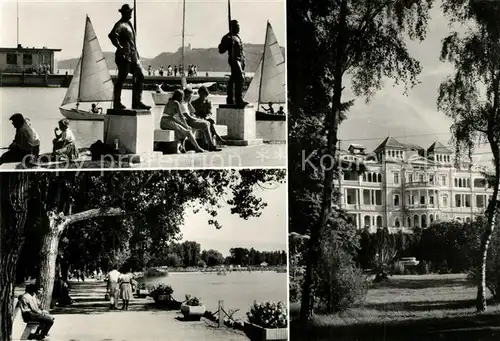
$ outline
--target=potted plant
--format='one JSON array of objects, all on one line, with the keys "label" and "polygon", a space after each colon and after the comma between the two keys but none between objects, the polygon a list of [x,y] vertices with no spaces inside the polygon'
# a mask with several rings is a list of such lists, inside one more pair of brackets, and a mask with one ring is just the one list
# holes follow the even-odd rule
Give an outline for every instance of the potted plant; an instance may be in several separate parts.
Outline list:
[{"label": "potted plant", "polygon": [[139,284],[136,290],[136,294],[138,298],[143,298],[147,297],[150,293],[148,289],[147,288],[145,283],[140,283],[142,284]]},{"label": "potted plant", "polygon": [[202,302],[200,298],[194,297],[189,296],[191,295],[186,295],[186,300],[182,303],[180,308],[181,312],[184,316],[185,320],[194,320],[199,321],[204,314],[206,309]]},{"label": "potted plant", "polygon": [[288,340],[288,321],[287,310],[285,304],[281,302],[269,302],[259,303],[255,302],[247,314],[248,322],[245,322],[245,326],[244,331],[251,341],[283,340]]},{"label": "potted plant", "polygon": [[151,288],[149,294],[155,301],[155,302],[168,301],[172,300],[171,294],[172,295],[173,294],[173,290],[171,286],[163,284],[157,284]]}]

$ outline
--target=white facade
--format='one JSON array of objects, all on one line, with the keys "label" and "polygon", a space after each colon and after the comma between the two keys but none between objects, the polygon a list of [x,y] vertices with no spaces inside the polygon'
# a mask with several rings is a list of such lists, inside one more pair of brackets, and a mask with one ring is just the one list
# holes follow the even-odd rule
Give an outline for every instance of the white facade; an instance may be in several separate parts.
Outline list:
[{"label": "white facade", "polygon": [[351,146],[347,152],[341,152],[340,157],[348,161],[362,160],[367,168],[366,174],[358,175],[354,169],[344,170],[340,180],[340,188],[342,196],[342,207],[353,216],[358,229],[368,227],[372,232],[381,227],[387,227],[392,231],[409,231],[416,227],[426,228],[436,221],[462,220],[468,222],[483,214],[492,195],[492,190],[486,185],[484,177],[476,167],[457,167],[451,151],[438,142],[426,150],[418,146],[402,144],[389,136],[371,155],[366,155],[363,148],[359,146]]}]

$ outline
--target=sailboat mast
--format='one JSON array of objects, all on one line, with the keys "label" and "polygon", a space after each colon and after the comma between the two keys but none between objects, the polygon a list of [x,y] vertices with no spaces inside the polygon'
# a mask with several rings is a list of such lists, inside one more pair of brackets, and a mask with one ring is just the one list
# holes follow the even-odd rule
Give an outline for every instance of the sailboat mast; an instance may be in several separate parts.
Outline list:
[{"label": "sailboat mast", "polygon": [[269,21],[267,21],[265,37],[264,44],[264,49],[262,59],[262,64],[260,72],[260,82],[258,90],[258,94],[257,109],[257,111],[261,102],[261,97],[263,78],[264,66],[266,56],[268,31],[270,26]]},{"label": "sailboat mast", "polygon": [[137,23],[136,8],[137,8],[136,4],[136,0],[134,0],[133,10],[134,16],[133,21],[134,19],[134,25],[133,23],[135,33],[134,36],[134,44],[136,44],[137,28]]},{"label": "sailboat mast", "polygon": [[88,14],[87,16],[86,14],[85,28],[83,40],[82,52],[81,56],[80,65],[80,74],[78,90],[77,103],[81,102],[80,101],[80,97],[82,82],[81,83],[83,72],[83,64],[85,49],[85,44],[87,36],[87,27],[89,20]]},{"label": "sailboat mast", "polygon": [[17,48],[19,45],[19,0],[17,2]]},{"label": "sailboat mast", "polygon": [[182,44],[181,57],[182,75],[183,76],[185,75],[184,64],[185,43],[185,14],[186,4],[186,0],[183,0],[183,15],[182,35]]}]

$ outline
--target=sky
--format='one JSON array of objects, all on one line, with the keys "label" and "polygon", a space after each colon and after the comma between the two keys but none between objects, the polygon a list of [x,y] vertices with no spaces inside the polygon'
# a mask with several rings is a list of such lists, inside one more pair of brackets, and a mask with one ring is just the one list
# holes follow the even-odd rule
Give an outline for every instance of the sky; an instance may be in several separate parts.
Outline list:
[{"label": "sky", "polygon": [[[348,114],[348,119],[340,125],[339,133],[342,148],[347,148],[350,143],[358,143],[364,145],[370,151],[376,148],[389,134],[401,142],[416,143],[427,149],[436,139],[444,144],[448,143],[451,137],[449,128],[452,122],[444,113],[438,111],[436,103],[439,84],[454,72],[451,65],[443,63],[439,60],[442,40],[450,33],[447,19],[442,15],[439,1],[431,11],[431,19],[426,39],[421,43],[412,42],[408,41],[408,47],[411,54],[420,61],[423,71],[418,77],[421,83],[409,91],[407,97],[403,93],[404,89],[400,86],[394,87],[392,81],[386,81],[383,89],[379,91],[369,104],[365,104],[364,99],[360,98],[356,99],[355,105]],[[483,165],[491,165],[491,156],[483,153],[488,149],[484,146],[476,150],[475,163]],[[342,100],[346,101],[353,98],[347,87]]]},{"label": "sky", "polygon": [[[94,0],[79,1],[59,0],[33,0],[29,1],[19,0],[19,39],[22,46],[57,48],[63,49],[55,58],[59,60],[80,57],[86,16],[90,17],[103,51],[111,51],[115,50],[107,37],[115,22],[121,18],[118,9],[127,2],[133,7],[133,1],[115,0],[102,1]],[[145,58],[152,58],[163,52],[175,52],[181,47],[182,19],[182,0],[137,0],[137,42],[139,54]],[[286,46],[285,0],[231,0],[231,16],[240,22],[242,42],[247,43],[264,44],[267,19],[271,23],[280,45]],[[226,0],[186,0],[185,45],[191,44],[193,48],[217,47],[221,38],[228,30],[228,8]],[[16,17],[17,5],[16,0],[0,0],[0,24],[1,30],[0,47],[15,47],[17,43]]]},{"label": "sky", "polygon": [[260,251],[267,251],[286,250],[287,230],[286,205],[287,187],[286,183],[280,185],[268,186],[263,190],[259,189],[255,192],[269,205],[263,209],[261,217],[251,218],[245,220],[236,215],[231,215],[229,206],[223,206],[219,211],[217,219],[223,227],[218,230],[213,226],[207,223],[209,216],[203,209],[195,215],[190,208],[187,210],[184,224],[180,229],[183,236],[182,241],[195,241],[201,244],[201,249],[214,249],[219,251],[225,256],[229,256],[229,249],[235,247],[254,248]]}]

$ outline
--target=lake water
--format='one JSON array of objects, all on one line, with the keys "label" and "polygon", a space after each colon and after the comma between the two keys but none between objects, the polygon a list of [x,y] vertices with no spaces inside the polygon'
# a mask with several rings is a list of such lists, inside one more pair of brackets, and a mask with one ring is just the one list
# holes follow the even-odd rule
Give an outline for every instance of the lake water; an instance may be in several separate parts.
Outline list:
[{"label": "lake water", "polygon": [[[9,120],[10,116],[16,112],[20,112],[26,117],[30,119],[41,140],[41,152],[50,152],[52,149],[52,140],[54,137],[54,129],[60,119],[64,118],[59,111],[59,107],[66,93],[67,88],[35,88],[1,87],[0,92],[1,118],[1,143],[0,147],[6,147],[11,143],[14,137],[15,131]],[[78,147],[88,147],[99,139],[103,139],[103,121],[71,121],[70,126],[76,136]],[[143,91],[143,102],[152,106],[152,112],[155,116],[155,120],[159,121],[164,106],[155,106],[151,95],[151,91]],[[130,106],[132,94],[132,90],[124,90],[122,96],[122,101],[125,105]],[[214,106],[225,102],[225,97],[221,96],[210,96]],[[102,103],[104,113],[111,105],[111,103]],[[82,103],[80,106],[81,109],[89,108],[91,103]]]},{"label": "lake water", "polygon": [[213,312],[217,311],[218,304],[218,300],[223,300],[226,312],[232,309],[240,309],[234,316],[236,317],[243,318],[255,300],[259,302],[266,301],[281,301],[285,303],[288,301],[287,294],[288,289],[287,278],[287,273],[278,273],[270,271],[262,272],[234,272],[223,275],[218,275],[215,273],[171,273],[165,277],[147,278],[146,283],[150,284],[163,283],[171,286],[174,291],[173,297],[177,300],[183,301],[187,294],[201,298],[206,308]]},{"label": "lake water", "polygon": [[[208,71],[208,76],[211,77],[224,77],[230,73],[229,69],[228,71]],[[70,76],[74,73],[74,69],[59,69],[59,74],[63,74],[67,71]],[[201,77],[206,76],[207,71],[198,71],[197,76],[197,77]],[[111,75],[117,75],[118,71],[115,69],[110,69],[109,71]],[[245,72],[245,76],[248,77],[253,77],[255,73],[253,72]],[[154,75],[159,76],[158,70]],[[147,66],[145,70],[145,75],[147,75]],[[166,69],[164,74],[165,76],[166,74]],[[186,71],[186,75],[187,77],[187,73]]]}]

